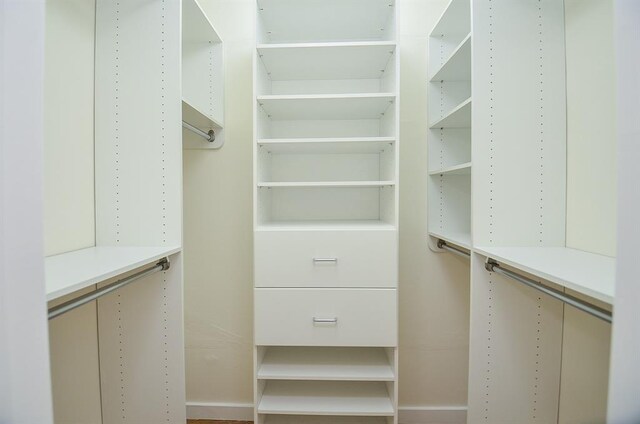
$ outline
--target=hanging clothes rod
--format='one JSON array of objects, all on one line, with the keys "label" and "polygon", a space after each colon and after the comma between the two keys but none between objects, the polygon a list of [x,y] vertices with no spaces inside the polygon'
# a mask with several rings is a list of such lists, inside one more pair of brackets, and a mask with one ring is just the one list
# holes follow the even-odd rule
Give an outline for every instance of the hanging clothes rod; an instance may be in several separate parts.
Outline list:
[{"label": "hanging clothes rod", "polygon": [[210,142],[214,142],[215,140],[215,134],[213,130],[209,130],[208,132],[204,132],[204,131],[194,126],[183,120],[182,123],[182,127],[193,132],[201,137],[205,138],[206,140]]},{"label": "hanging clothes rod", "polygon": [[459,256],[465,257],[466,258],[470,258],[470,253],[463,250],[457,248],[453,246],[449,246],[444,240],[440,239],[439,239],[437,243],[437,247],[448,251]]},{"label": "hanging clothes rod", "polygon": [[537,281],[533,280],[501,267],[499,263],[493,259],[488,258],[485,267],[488,272],[496,272],[544,293],[563,302],[606,322],[612,323],[612,313],[606,310],[571,295],[544,285]]},{"label": "hanging clothes rod", "polygon": [[48,309],[48,319],[50,320],[110,293],[133,282],[151,274],[161,271],[166,271],[171,267],[168,258],[164,258],[153,266],[138,272],[120,280],[116,281],[97,290],[78,297],[69,301]]}]

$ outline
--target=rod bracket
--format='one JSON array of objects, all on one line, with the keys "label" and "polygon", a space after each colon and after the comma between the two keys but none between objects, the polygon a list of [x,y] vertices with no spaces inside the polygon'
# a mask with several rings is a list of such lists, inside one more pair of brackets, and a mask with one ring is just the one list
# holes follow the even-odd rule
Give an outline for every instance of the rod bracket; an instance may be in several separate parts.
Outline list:
[{"label": "rod bracket", "polygon": [[489,258],[488,257],[485,263],[485,269],[490,272],[494,272],[494,268],[499,266],[498,262],[493,259]]},{"label": "rod bracket", "polygon": [[212,143],[216,140],[214,139],[216,139],[214,130],[210,129],[212,130],[209,130],[207,134],[208,134],[209,138],[208,141]]},{"label": "rod bracket", "polygon": [[168,258],[165,258],[160,261],[156,264],[162,266],[162,271],[166,271],[170,269],[170,262]]}]

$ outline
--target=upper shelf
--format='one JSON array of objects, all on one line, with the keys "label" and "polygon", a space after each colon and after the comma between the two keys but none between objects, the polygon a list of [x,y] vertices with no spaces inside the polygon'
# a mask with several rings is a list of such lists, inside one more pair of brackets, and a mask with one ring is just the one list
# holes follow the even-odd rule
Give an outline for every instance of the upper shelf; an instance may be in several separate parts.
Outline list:
[{"label": "upper shelf", "polygon": [[452,232],[452,233],[436,231],[430,231],[429,235],[435,238],[440,239],[457,246],[462,247],[466,249],[471,249],[471,237],[470,233],[460,232]]},{"label": "upper shelf", "polygon": [[396,49],[396,43],[390,42],[347,42],[319,43],[269,44],[262,44],[258,46],[258,52],[273,81],[300,80],[330,80],[353,79],[377,79],[381,77]]},{"label": "upper shelf", "polygon": [[256,97],[259,103],[272,120],[302,120],[357,119],[379,119],[395,100],[395,95],[391,93],[372,93],[370,94],[306,95],[266,95]]},{"label": "upper shelf", "polygon": [[429,175],[447,175],[445,174],[459,175],[470,174],[472,165],[470,161],[466,163],[460,164],[440,169],[432,171],[429,171]]},{"label": "upper shelf", "polygon": [[263,42],[278,43],[307,42],[393,40],[395,29],[393,23],[395,0],[258,0],[259,18],[264,29],[263,38],[268,37]]},{"label": "upper shelf", "polygon": [[464,39],[456,48],[439,69],[435,72],[430,81],[471,81],[471,34],[468,34]]},{"label": "upper shelf", "polygon": [[183,99],[182,102],[182,119],[190,124],[199,128],[206,132],[209,129],[223,129],[223,124],[214,118],[210,116],[199,110],[190,104],[187,100]]},{"label": "upper shelf", "polygon": [[183,0],[182,5],[183,22],[182,29],[182,36],[183,42],[209,42],[218,43],[222,42],[221,38],[199,4],[197,0]]},{"label": "upper shelf", "polygon": [[430,125],[430,128],[469,128],[471,125],[471,98],[468,98],[443,117]]},{"label": "upper shelf", "polygon": [[156,261],[180,251],[180,247],[132,247],[103,246],[88,248],[45,258],[45,276],[47,300],[50,301],[98,283]]},{"label": "upper shelf", "polygon": [[434,27],[430,35],[432,37],[446,36],[458,34],[466,34],[470,32],[471,19],[470,0],[451,0],[443,13]]},{"label": "upper shelf", "polygon": [[476,247],[475,252],[494,259],[499,262],[559,285],[607,303],[612,304],[614,297],[615,275],[615,258],[563,247]]},{"label": "upper shelf", "polygon": [[376,188],[393,186],[395,185],[394,181],[323,181],[317,182],[259,182],[257,187],[266,188]]}]

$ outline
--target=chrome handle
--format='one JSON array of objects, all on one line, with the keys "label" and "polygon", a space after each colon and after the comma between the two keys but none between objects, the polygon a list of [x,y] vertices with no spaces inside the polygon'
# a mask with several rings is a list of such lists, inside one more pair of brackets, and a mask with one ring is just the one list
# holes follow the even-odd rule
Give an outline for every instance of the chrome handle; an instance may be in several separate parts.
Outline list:
[{"label": "chrome handle", "polygon": [[316,263],[337,263],[338,259],[339,258],[313,258],[313,262]]},{"label": "chrome handle", "polygon": [[313,317],[313,323],[316,324],[328,324],[337,325],[338,319],[337,317],[331,318],[319,318]]}]

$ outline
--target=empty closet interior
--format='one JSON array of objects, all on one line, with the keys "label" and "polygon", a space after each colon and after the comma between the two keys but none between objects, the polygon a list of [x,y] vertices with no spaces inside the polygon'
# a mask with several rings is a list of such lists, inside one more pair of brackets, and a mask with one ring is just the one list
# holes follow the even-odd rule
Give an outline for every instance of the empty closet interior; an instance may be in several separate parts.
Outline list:
[{"label": "empty closet interior", "polygon": [[606,422],[611,310],[614,294],[616,214],[615,63],[613,44],[613,1],[542,0],[530,2],[452,0],[429,36],[429,195],[429,237],[433,250],[453,252],[470,260],[471,299],[469,399],[468,422]]}]

